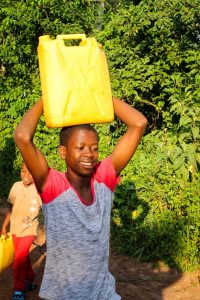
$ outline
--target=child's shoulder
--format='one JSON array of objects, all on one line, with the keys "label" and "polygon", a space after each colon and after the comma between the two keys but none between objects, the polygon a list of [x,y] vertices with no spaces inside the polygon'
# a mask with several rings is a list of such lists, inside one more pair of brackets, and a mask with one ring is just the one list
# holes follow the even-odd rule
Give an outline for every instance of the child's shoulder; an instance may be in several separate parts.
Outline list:
[{"label": "child's shoulder", "polygon": [[40,195],[44,203],[46,203],[46,204],[50,202],[54,199],[59,195],[65,191],[70,187],[70,185],[66,177],[65,172],[59,171],[55,169],[51,168],[49,168],[47,180],[43,188],[42,193],[40,193]]},{"label": "child's shoulder", "polygon": [[99,183],[103,183],[109,188],[113,191],[114,191],[115,186],[119,183],[120,179],[120,177],[116,175],[113,164],[112,163],[111,156],[108,156],[108,157],[100,161],[97,165],[95,172],[94,179],[96,179]]},{"label": "child's shoulder", "polygon": [[103,168],[106,168],[110,163],[111,165],[111,157],[109,156],[105,158],[104,158],[99,161],[98,162],[96,166],[96,170]]},{"label": "child's shoulder", "polygon": [[23,187],[23,181],[19,181],[15,182],[12,186],[11,189],[15,189]]},{"label": "child's shoulder", "polygon": [[64,172],[65,171],[60,171],[56,169],[50,167],[48,172],[48,176],[54,176],[62,178],[62,177],[65,178],[65,175],[66,171]]},{"label": "child's shoulder", "polygon": [[14,183],[11,188],[9,193],[8,198],[9,202],[11,202],[12,203],[17,195],[20,194],[21,194],[21,193],[23,189],[23,183],[22,181],[18,181]]}]

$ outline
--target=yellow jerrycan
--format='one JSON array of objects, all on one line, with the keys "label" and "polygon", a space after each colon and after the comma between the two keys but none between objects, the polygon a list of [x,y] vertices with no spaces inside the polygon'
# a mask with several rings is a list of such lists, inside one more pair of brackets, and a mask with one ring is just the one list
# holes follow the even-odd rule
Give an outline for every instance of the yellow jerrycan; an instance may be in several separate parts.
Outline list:
[{"label": "yellow jerrycan", "polygon": [[12,237],[10,233],[8,233],[8,237],[6,237],[3,235],[0,236],[0,273],[2,272],[12,264],[14,260],[14,248],[12,240]]},{"label": "yellow jerrycan", "polygon": [[[79,124],[111,122],[114,118],[112,95],[109,75],[106,58],[101,45],[97,43],[96,38],[86,38],[86,34],[70,34],[68,35],[57,35],[56,39],[52,39],[47,35],[39,37],[38,54],[40,74],[44,111],[45,122],[48,127],[61,127]],[[69,40],[74,39],[82,40],[78,46],[65,46],[65,39]]]}]

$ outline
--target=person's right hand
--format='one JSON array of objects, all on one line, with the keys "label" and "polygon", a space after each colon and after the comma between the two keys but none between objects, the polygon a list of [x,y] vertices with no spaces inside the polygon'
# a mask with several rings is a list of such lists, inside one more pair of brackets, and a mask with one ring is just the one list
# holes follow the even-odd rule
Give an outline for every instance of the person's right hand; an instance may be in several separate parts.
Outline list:
[{"label": "person's right hand", "polygon": [[1,230],[0,234],[3,235],[7,238],[8,236],[7,235],[7,231],[6,227],[3,226],[1,229]]}]

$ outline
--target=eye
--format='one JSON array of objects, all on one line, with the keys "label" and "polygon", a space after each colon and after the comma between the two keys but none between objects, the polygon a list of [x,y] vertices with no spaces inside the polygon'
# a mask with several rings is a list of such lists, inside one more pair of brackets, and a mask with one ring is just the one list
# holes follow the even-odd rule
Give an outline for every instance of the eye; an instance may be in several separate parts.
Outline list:
[{"label": "eye", "polygon": [[85,148],[82,146],[80,146],[75,148],[78,150],[83,150]]},{"label": "eye", "polygon": [[98,151],[98,147],[96,146],[91,150],[96,151]]}]

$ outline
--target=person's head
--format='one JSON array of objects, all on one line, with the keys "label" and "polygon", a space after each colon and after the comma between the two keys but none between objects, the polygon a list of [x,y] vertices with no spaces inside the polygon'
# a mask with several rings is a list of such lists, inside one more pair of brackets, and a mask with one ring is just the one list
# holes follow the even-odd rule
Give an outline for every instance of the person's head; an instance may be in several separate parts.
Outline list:
[{"label": "person's head", "polygon": [[60,155],[65,161],[67,165],[68,171],[71,171],[76,174],[82,176],[90,176],[95,168],[98,158],[98,144],[99,140],[97,132],[94,127],[88,124],[82,124],[80,125],[71,126],[62,128],[60,135],[60,142],[59,151]]},{"label": "person's head", "polygon": [[27,168],[25,163],[23,163],[21,169],[21,180],[22,180],[24,185],[26,186],[30,185],[33,181],[32,175],[30,173]]}]

